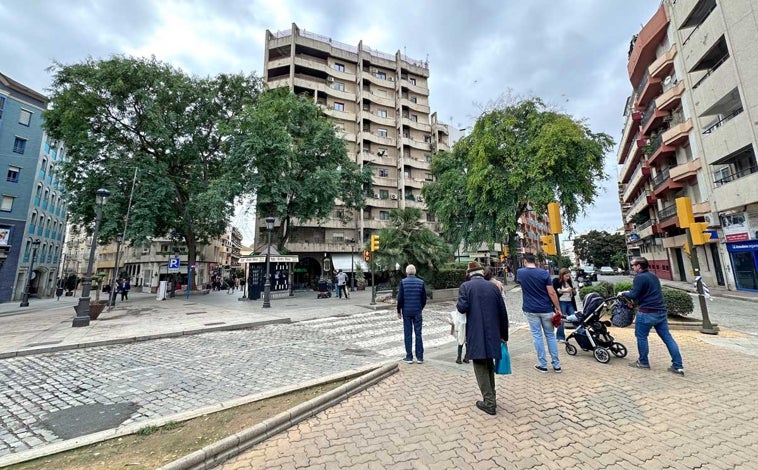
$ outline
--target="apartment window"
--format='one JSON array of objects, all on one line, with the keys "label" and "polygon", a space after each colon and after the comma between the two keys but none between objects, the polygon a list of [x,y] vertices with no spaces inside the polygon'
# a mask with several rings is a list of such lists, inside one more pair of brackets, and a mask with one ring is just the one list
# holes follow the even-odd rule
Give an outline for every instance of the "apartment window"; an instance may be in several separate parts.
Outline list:
[{"label": "apartment window", "polygon": [[341,72],[345,72],[345,65],[340,63],[335,63],[333,67],[336,70]]},{"label": "apartment window", "polygon": [[333,233],[332,235],[334,243],[335,242],[343,242],[345,238],[344,235],[344,233]]},{"label": "apartment window", "polygon": [[381,79],[386,80],[386,73],[381,71],[377,71],[375,74],[376,77]]},{"label": "apartment window", "polygon": [[412,114],[410,116],[410,120],[413,122],[418,122],[418,115]]},{"label": "apartment window", "polygon": [[424,158],[426,162],[431,162],[431,155],[427,154],[425,154]]},{"label": "apartment window", "polygon": [[417,97],[413,96],[412,96],[409,98],[410,102],[415,103],[417,103]]},{"label": "apartment window", "polygon": [[24,154],[27,140],[20,137],[16,137],[14,143],[13,152],[16,153],[20,154]]},{"label": "apartment window", "polygon": [[11,166],[9,166],[8,169],[7,176],[7,180],[8,182],[17,183],[19,179],[20,169],[19,167]]},{"label": "apartment window", "polygon": [[4,211],[9,212],[12,210],[14,200],[13,196],[2,195],[2,201],[0,204],[0,211]]},{"label": "apartment window", "polygon": [[344,111],[344,103],[336,102],[335,102],[333,106],[335,111]]},{"label": "apartment window", "polygon": [[388,135],[387,130],[382,128],[378,128],[380,129],[377,129],[377,135],[381,137],[387,137]]},{"label": "apartment window", "polygon": [[345,87],[344,83],[340,82],[335,82],[333,86],[333,88],[339,91],[345,91]]},{"label": "apartment window", "polygon": [[429,143],[431,143],[432,139],[431,140],[431,135],[425,135],[424,138],[424,142]]},{"label": "apartment window", "polygon": [[31,117],[32,113],[30,111],[23,109],[20,110],[19,119],[19,124],[21,124],[25,126],[29,126],[30,125]]},{"label": "apartment window", "polygon": [[5,98],[6,97],[0,96],[0,121],[2,118],[5,101]]},{"label": "apartment window", "polygon": [[378,173],[379,177],[389,177],[389,173],[388,169],[379,169]]},{"label": "apartment window", "polygon": [[409,81],[412,85],[416,85],[417,83],[415,78],[411,77],[410,79],[409,77]]},{"label": "apartment window", "polygon": [[381,189],[379,193],[380,197],[380,199],[387,199],[389,198],[389,194],[388,190]]},{"label": "apartment window", "polygon": [[380,216],[379,219],[382,220],[388,220],[389,218],[389,212],[387,211],[380,211],[379,216]]},{"label": "apartment window", "polygon": [[386,118],[387,116],[387,111],[384,109],[380,109],[376,111],[376,115],[380,117]]}]

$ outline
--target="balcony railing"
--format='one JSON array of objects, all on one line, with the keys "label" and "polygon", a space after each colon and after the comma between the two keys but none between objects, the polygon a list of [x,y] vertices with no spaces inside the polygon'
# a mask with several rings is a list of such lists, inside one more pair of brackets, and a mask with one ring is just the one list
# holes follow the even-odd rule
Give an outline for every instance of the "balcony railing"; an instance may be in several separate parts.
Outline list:
[{"label": "balcony railing", "polygon": [[654,221],[655,220],[651,219],[647,221],[637,225],[635,229],[638,233],[639,232],[651,226],[654,222]]},{"label": "balcony railing", "polygon": [[723,57],[715,64],[710,68],[708,70],[692,87],[693,90],[699,87],[700,84],[716,70],[731,56],[727,55]]},{"label": "balcony railing", "polygon": [[643,116],[640,126],[644,129],[646,125],[654,115],[655,114],[656,106],[655,101],[652,101],[650,105],[648,107]]},{"label": "balcony railing", "polygon": [[714,185],[717,187],[746,176],[754,173],[758,171],[758,166],[753,166],[739,171],[733,172],[726,176],[714,181]]},{"label": "balcony railing", "polygon": [[656,188],[660,186],[666,182],[670,177],[668,168],[662,172],[657,175],[653,178],[653,187]]},{"label": "balcony railing", "polygon": [[703,131],[703,135],[707,135],[711,133],[716,129],[722,126],[727,122],[743,112],[744,109],[741,107],[727,115],[720,120],[715,123],[711,125]]},{"label": "balcony railing", "polygon": [[677,205],[673,204],[661,209],[658,213],[658,217],[659,221],[663,221],[668,219],[672,217],[677,214],[676,206]]}]

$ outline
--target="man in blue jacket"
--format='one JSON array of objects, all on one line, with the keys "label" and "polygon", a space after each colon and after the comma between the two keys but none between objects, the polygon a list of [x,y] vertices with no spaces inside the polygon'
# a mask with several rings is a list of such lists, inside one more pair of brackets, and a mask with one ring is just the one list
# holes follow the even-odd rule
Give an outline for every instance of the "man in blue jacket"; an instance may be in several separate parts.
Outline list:
[{"label": "man in blue jacket", "polygon": [[648,355],[649,351],[648,338],[651,329],[655,328],[657,334],[662,339],[668,350],[672,360],[672,364],[667,370],[683,377],[684,373],[682,358],[677,344],[669,330],[667,319],[667,311],[662,293],[660,281],[655,275],[648,270],[649,264],[647,259],[643,257],[633,258],[631,265],[635,273],[631,290],[618,295],[637,301],[639,306],[635,321],[635,333],[639,355],[639,359],[629,366],[644,369],[650,369]]},{"label": "man in blue jacket", "polygon": [[483,268],[478,262],[474,261],[469,263],[467,274],[469,280],[460,286],[456,309],[467,316],[466,337],[466,353],[469,359],[473,361],[473,366],[476,379],[484,400],[476,402],[477,408],[491,415],[496,415],[496,397],[494,375],[494,359],[501,359],[501,342],[508,342],[508,317],[503,298],[499,289],[495,284],[485,279]]},{"label": "man in blue jacket", "polygon": [[422,365],[424,352],[422,336],[422,311],[426,304],[427,296],[424,281],[416,277],[416,267],[410,263],[406,268],[407,277],[402,280],[400,284],[397,299],[397,305],[398,319],[403,319],[406,355],[404,362],[409,363],[413,363],[412,347],[412,333],[415,333],[415,344],[416,362]]}]

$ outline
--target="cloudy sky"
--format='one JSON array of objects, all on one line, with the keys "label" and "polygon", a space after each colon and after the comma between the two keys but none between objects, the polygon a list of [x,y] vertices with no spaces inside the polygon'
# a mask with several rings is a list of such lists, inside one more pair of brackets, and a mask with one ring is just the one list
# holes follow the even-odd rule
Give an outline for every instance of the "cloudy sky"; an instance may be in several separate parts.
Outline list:
[{"label": "cloudy sky", "polygon": [[[517,96],[536,95],[578,118],[586,118],[591,128],[619,139],[623,127],[622,111],[631,87],[625,70],[629,40],[655,12],[661,0],[386,0],[382,2],[354,2],[335,0],[227,0],[223,2],[154,0],[3,0],[0,4],[0,71],[16,80],[44,93],[51,82],[46,69],[54,60],[65,64],[81,61],[87,57],[102,58],[115,54],[154,56],[195,75],[206,76],[226,72],[254,72],[261,75],[265,32],[289,29],[293,22],[302,28],[355,46],[361,38],[368,47],[391,53],[398,50],[415,59],[430,60],[430,100],[440,119],[462,129],[471,125],[485,104],[509,93]],[[616,190],[615,148],[607,159],[608,180],[598,182],[604,189],[594,207],[572,227],[579,233],[592,229],[612,231],[622,225]]]}]

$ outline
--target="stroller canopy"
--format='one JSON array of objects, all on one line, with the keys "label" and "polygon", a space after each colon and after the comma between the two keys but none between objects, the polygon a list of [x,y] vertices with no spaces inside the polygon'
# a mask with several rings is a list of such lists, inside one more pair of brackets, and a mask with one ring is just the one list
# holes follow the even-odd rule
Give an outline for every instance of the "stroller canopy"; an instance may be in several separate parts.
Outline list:
[{"label": "stroller canopy", "polygon": [[577,313],[577,317],[579,321],[583,321],[586,317],[599,308],[603,301],[603,298],[599,294],[595,292],[591,292],[584,298],[583,303],[583,309],[581,315]]}]

